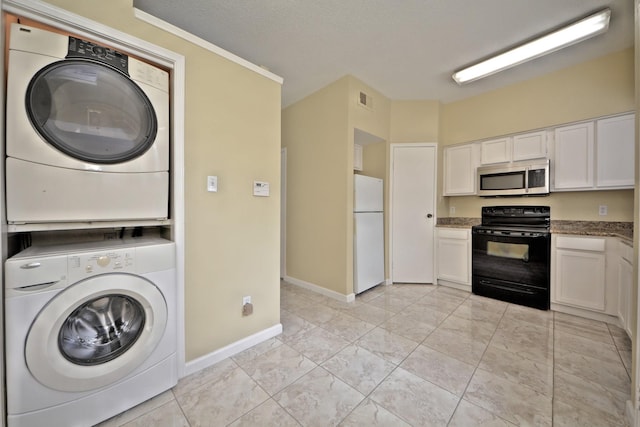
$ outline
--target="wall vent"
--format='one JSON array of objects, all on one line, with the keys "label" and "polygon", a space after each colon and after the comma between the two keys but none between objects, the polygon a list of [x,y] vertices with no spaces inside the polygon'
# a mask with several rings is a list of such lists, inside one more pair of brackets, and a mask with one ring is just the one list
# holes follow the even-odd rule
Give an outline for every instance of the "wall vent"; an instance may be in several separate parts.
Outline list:
[{"label": "wall vent", "polygon": [[357,102],[358,104],[359,105],[370,110],[374,109],[373,108],[373,98],[369,95],[364,92],[360,91],[359,94]]}]

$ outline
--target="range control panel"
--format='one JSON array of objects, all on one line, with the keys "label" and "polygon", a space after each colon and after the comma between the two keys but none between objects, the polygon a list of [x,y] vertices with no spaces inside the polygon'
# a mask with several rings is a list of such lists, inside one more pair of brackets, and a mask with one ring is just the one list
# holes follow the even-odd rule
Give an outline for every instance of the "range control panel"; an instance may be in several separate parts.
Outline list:
[{"label": "range control panel", "polygon": [[134,272],[134,267],[135,253],[134,249],[112,249],[99,252],[86,253],[79,255],[68,255],[67,261],[68,263],[68,273],[69,279],[72,283],[78,280],[100,274],[119,272]]}]

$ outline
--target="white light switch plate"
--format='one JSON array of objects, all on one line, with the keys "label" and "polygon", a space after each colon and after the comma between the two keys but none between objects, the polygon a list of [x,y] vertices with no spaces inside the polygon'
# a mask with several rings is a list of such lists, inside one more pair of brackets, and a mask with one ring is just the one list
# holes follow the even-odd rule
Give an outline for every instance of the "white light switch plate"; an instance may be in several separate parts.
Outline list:
[{"label": "white light switch plate", "polygon": [[217,192],[217,176],[208,176],[207,179],[207,191],[210,192]]},{"label": "white light switch plate", "polygon": [[253,195],[256,196],[265,197],[269,196],[270,192],[269,191],[269,183],[267,182],[258,181],[254,181],[253,186]]}]

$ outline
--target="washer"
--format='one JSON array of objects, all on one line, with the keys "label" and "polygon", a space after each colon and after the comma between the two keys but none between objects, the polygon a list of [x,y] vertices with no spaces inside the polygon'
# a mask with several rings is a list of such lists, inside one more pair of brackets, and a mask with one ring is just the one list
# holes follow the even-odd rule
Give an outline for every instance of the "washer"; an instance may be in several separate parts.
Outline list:
[{"label": "washer", "polygon": [[5,264],[5,312],[7,417],[9,426],[41,426],[45,425],[84,426],[95,424],[134,406],[174,386],[177,382],[177,360],[175,266],[175,243],[158,238],[146,239],[135,239],[43,247],[31,247],[7,260]]},{"label": "washer", "polygon": [[169,170],[169,80],[167,72],[112,49],[73,37],[13,23],[10,32],[7,86],[6,154],[7,218],[10,224],[91,221],[153,220],[168,218]]}]

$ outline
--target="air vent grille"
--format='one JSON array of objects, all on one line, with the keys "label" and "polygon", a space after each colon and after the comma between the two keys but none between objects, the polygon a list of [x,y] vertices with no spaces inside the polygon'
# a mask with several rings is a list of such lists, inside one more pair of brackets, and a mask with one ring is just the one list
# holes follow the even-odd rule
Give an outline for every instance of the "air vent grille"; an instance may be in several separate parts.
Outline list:
[{"label": "air vent grille", "polygon": [[357,102],[358,104],[359,105],[370,110],[374,109],[373,108],[373,98],[369,95],[364,92],[360,91],[359,94]]}]

